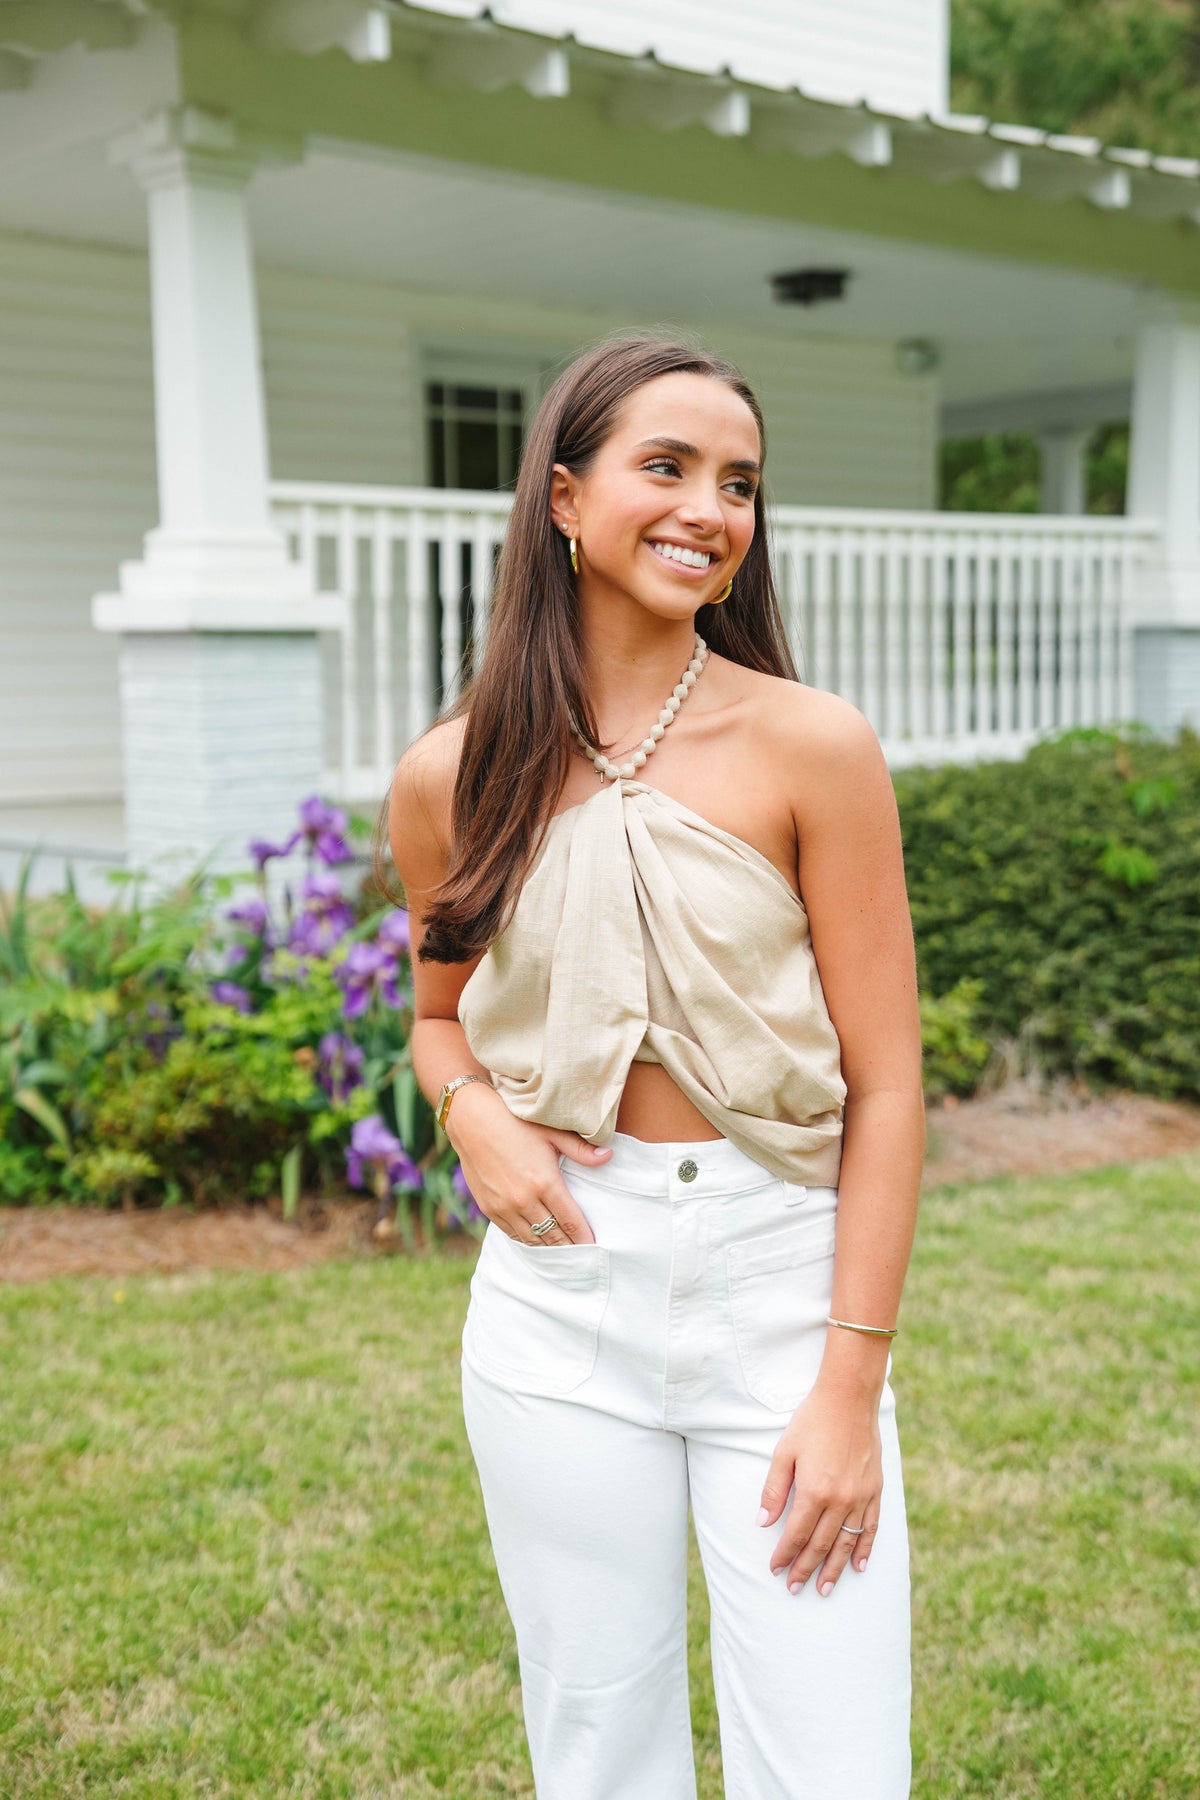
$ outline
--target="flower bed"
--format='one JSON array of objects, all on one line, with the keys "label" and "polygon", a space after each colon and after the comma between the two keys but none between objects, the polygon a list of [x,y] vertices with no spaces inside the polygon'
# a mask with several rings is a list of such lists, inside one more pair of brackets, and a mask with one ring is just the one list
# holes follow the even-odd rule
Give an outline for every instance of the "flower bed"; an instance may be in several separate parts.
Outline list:
[{"label": "flower bed", "polygon": [[254,840],[247,849],[253,871],[237,877],[197,873],[170,894],[143,904],[138,877],[126,878],[126,903],[92,913],[72,889],[39,904],[27,901],[28,863],[0,931],[0,1198],[142,1204],[217,1203],[282,1193],[285,1217],[294,1211],[302,1185],[333,1193],[349,1185],[375,1194],[382,1222],[413,1243],[417,1217],[424,1237],[483,1225],[453,1152],[416,1083],[411,1061],[412,998],[408,915],[359,884],[345,813],[314,795],[301,804],[297,828],[282,843]]}]

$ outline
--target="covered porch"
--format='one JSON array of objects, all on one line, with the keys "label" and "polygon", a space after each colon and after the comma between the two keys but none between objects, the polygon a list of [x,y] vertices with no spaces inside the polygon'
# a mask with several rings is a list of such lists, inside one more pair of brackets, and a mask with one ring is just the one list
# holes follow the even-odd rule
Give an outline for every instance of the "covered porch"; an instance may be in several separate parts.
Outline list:
[{"label": "covered porch", "polygon": [[[871,717],[893,762],[1017,754],[1044,731],[1135,717],[1166,729],[1200,709],[1200,240],[1200,168],[923,112],[906,114],[496,26],[459,7],[170,7],[163,0],[106,41],[22,51],[35,76],[0,96],[1,230],[40,345],[70,310],[75,382],[93,396],[92,453],[119,437],[118,454],[63,477],[65,436],[47,444],[39,553],[61,593],[67,562],[54,563],[55,508],[92,517],[93,621],[63,611],[57,687],[40,688],[48,598],[22,595],[25,671],[9,676],[5,759],[21,776],[0,799],[0,883],[22,847],[39,842],[137,866],[269,835],[313,787],[372,811],[406,742],[435,715],[486,636],[490,585],[520,433],[554,371],[580,344],[631,323],[693,331],[743,366],[766,402],[778,580],[804,679],[842,691]],[[1022,420],[1044,441],[1044,513],[1025,518],[935,512],[938,436]],[[1081,517],[1082,426],[1124,410],[1134,421],[1128,518]],[[489,438],[444,435],[450,394],[485,396]],[[125,373],[106,420],[96,357],[119,340]],[[784,300],[779,276],[824,276],[826,299]],[[117,493],[127,561],[109,549]],[[317,11],[342,21],[333,39],[309,28]],[[65,733],[78,749],[46,773]]]}]

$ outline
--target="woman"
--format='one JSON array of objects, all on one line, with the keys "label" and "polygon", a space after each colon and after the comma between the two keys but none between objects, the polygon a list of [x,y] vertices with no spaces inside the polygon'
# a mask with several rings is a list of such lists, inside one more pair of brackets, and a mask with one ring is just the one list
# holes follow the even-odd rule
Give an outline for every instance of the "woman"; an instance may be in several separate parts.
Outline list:
[{"label": "woman", "polygon": [[798,683],[776,605],[764,522],[762,413],[735,369],[688,346],[634,338],[604,344],[571,364],[542,402],[525,451],[482,664],[458,702],[403,755],[390,790],[389,839],[413,919],[416,1065],[488,1224],[463,1335],[463,1402],[498,1570],[518,1641],[526,1725],[539,1800],[682,1800],[695,1794],[686,1670],[685,1585],[689,1501],[708,1582],[726,1794],[733,1800],[894,1800],[910,1791],[907,1542],[888,1357],[913,1230],[924,1134],[915,971],[895,801],[875,734],[851,704]]}]

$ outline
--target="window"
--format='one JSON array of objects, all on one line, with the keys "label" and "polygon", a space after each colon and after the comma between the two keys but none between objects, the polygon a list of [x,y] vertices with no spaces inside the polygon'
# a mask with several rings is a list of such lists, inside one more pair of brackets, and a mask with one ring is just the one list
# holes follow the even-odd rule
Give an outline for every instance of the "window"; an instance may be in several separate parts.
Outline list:
[{"label": "window", "polygon": [[497,386],[437,380],[428,382],[425,388],[428,482],[434,488],[492,490],[514,487],[523,437],[525,393],[520,386]]}]

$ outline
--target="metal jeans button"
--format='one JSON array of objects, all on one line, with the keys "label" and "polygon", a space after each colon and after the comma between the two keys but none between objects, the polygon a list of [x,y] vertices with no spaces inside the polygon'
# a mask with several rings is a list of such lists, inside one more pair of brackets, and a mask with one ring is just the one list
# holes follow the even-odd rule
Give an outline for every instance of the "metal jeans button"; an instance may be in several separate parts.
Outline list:
[{"label": "metal jeans button", "polygon": [[684,1160],[678,1165],[677,1174],[681,1181],[691,1183],[698,1173],[698,1166],[695,1161],[689,1158]]}]

